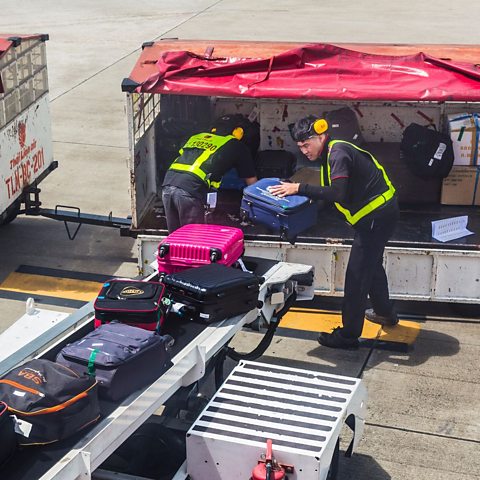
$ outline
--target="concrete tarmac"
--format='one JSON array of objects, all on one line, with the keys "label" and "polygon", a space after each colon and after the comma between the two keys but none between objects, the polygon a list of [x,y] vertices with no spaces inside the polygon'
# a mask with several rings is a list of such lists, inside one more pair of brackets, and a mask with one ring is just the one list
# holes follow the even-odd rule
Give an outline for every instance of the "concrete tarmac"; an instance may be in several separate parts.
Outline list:
[{"label": "concrete tarmac", "polygon": [[[52,208],[57,204],[77,206],[84,212],[125,217],[130,214],[127,125],[120,83],[130,72],[143,42],[168,37],[199,39],[262,40],[313,42],[480,43],[480,3],[462,0],[455,2],[443,0],[420,2],[409,0],[398,2],[367,0],[361,2],[270,0],[261,1],[203,0],[69,1],[23,0],[19,2],[3,2],[0,18],[0,31],[11,33],[48,33],[51,39],[47,43],[54,152],[60,167],[41,184],[43,207]],[[480,478],[480,383],[477,364],[480,357],[480,331],[477,322],[422,321],[422,329],[413,349],[406,353],[361,348],[358,352],[335,351],[320,347],[315,341],[278,336],[262,359],[269,362],[355,376],[362,374],[369,392],[367,426],[358,452],[350,459],[341,458],[339,479],[379,480],[415,478],[421,480],[471,480]],[[22,265],[110,275],[132,276],[137,274],[135,240],[120,237],[115,229],[83,226],[74,242],[68,239],[62,223],[42,218],[20,217],[11,224],[0,229],[0,282]],[[0,329],[4,329],[24,312],[24,302],[8,296],[0,299]],[[257,333],[246,331],[236,337],[234,345],[248,351],[259,339]],[[40,305],[45,308],[69,311],[71,307]]]}]

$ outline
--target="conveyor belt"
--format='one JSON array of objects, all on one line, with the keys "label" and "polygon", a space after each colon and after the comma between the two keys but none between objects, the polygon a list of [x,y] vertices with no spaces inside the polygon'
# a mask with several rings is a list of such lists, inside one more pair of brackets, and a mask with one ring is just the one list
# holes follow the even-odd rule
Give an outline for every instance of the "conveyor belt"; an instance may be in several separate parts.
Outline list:
[{"label": "conveyor belt", "polygon": [[[169,319],[164,331],[173,335],[176,341],[171,351],[173,366],[156,381],[142,390],[137,391],[119,403],[101,402],[102,419],[98,423],[68,439],[49,446],[25,448],[17,452],[15,456],[0,472],[0,478],[9,480],[62,479],[68,480],[82,476],[88,479],[92,470],[96,469],[106,458],[181,387],[191,385],[205,375],[205,364],[247,323],[254,321],[259,312],[255,309],[247,313],[210,325]],[[265,273],[265,282],[261,285],[259,299],[263,301],[263,312],[267,319],[271,318],[277,305],[271,304],[268,296],[269,288],[303,276],[311,270],[310,266],[272,261],[256,262],[248,260],[250,267],[257,266],[256,271],[260,274]],[[74,314],[64,320],[70,333],[73,324],[78,326],[73,334],[66,333],[62,336],[57,333],[48,340],[49,345],[58,337],[57,344],[40,356],[53,359],[64,344],[80,338],[93,328],[93,309],[90,303],[81,309],[78,315]],[[38,345],[25,345],[14,355],[16,363],[21,363],[23,358],[31,358],[42,351]],[[0,363],[0,370],[12,362],[7,359]],[[59,329],[63,325],[57,324],[53,329]]]},{"label": "conveyor belt", "polygon": [[[38,447],[26,447],[18,451],[13,459],[9,461],[5,468],[0,470],[0,478],[7,480],[32,480],[40,478],[43,475],[84,437],[90,431],[96,426],[92,426],[65,440],[55,444]],[[171,350],[172,358],[176,355],[190,343],[206,328],[206,324],[201,324],[190,322],[174,322],[170,321],[168,324],[168,333],[172,334],[176,340]],[[102,418],[106,417],[116,409],[118,405],[101,399],[100,403]],[[53,359],[60,346],[42,357]],[[86,332],[82,332],[81,336]]]}]

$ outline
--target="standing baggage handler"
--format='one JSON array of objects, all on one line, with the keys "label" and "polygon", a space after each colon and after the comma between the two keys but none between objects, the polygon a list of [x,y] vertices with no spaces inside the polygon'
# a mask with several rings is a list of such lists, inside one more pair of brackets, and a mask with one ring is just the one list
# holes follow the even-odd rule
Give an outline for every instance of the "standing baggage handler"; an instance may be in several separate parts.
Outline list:
[{"label": "standing baggage handler", "polygon": [[250,148],[242,140],[249,125],[248,120],[241,115],[225,115],[217,120],[210,133],[201,133],[191,136],[180,150],[179,155],[170,166],[165,176],[162,188],[162,199],[165,210],[168,230],[170,234],[181,226],[192,223],[204,223],[206,201],[208,191],[219,187],[224,174],[232,168],[236,169],[239,176],[249,185],[257,181],[254,162]]},{"label": "standing baggage handler", "polygon": [[[298,121],[290,126],[291,135],[303,154],[311,161],[321,159],[320,186],[295,183],[285,183],[271,188],[271,193],[282,197],[298,193],[313,198],[333,203],[346,220],[354,228],[355,233],[345,276],[344,297],[342,308],[342,327],[336,327],[332,333],[321,333],[318,338],[319,343],[325,346],[335,348],[356,348],[363,328],[364,318],[382,325],[394,325],[399,322],[390,300],[387,279],[383,264],[383,256],[385,245],[392,235],[399,216],[399,211],[395,189],[382,166],[369,152],[349,142],[329,139],[327,120],[311,115]],[[368,295],[373,308],[366,310]]]}]

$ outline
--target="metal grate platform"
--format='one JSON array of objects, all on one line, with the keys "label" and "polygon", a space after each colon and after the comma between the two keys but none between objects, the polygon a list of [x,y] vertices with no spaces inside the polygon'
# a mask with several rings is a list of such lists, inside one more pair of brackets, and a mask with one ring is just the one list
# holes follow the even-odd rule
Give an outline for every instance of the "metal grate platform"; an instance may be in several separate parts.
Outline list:
[{"label": "metal grate platform", "polygon": [[294,465],[294,473],[288,476],[289,480],[302,479],[322,479],[326,478],[336,443],[346,418],[353,413],[356,423],[354,446],[358,443],[363,429],[366,407],[366,391],[360,379],[253,362],[242,362],[232,372],[187,433],[187,470],[192,480],[223,480],[227,478],[243,478],[248,479],[261,454],[265,452],[266,439],[272,439],[274,454],[278,462]]}]

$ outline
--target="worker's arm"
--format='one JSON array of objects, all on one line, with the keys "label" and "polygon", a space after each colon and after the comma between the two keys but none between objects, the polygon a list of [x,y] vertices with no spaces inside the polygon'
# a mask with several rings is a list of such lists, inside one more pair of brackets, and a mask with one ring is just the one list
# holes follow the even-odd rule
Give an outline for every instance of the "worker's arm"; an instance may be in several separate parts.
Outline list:
[{"label": "worker's arm", "polygon": [[259,179],[255,176],[253,177],[249,177],[244,179],[247,185],[252,185],[252,184],[257,182],[258,180]]},{"label": "worker's arm", "polygon": [[317,186],[306,184],[300,184],[298,191],[299,194],[304,195],[316,200],[324,200],[333,203],[345,203],[347,196],[348,178],[343,177],[333,180],[332,178],[331,186]]}]

